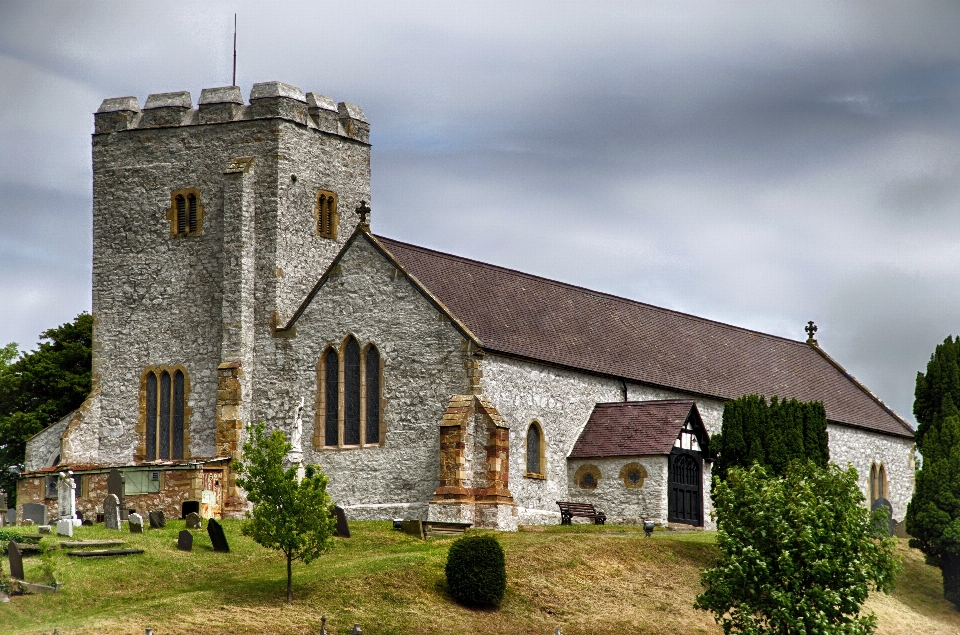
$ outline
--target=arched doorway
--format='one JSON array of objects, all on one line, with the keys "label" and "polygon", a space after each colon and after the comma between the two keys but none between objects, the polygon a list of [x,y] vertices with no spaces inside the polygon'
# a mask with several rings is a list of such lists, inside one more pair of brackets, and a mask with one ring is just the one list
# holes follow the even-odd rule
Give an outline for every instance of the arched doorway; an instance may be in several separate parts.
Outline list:
[{"label": "arched doorway", "polygon": [[668,521],[699,526],[703,525],[702,514],[702,484],[700,458],[692,453],[675,451],[670,456],[669,485],[669,498]]}]

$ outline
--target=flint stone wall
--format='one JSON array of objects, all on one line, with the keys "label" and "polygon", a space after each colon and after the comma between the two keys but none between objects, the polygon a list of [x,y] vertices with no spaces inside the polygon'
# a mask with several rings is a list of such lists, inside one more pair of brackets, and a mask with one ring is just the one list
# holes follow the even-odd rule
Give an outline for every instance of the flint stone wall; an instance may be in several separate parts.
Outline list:
[{"label": "flint stone wall", "polygon": [[61,453],[60,438],[74,413],[72,412],[65,417],[28,439],[26,443],[26,457],[24,469],[28,471],[41,469],[53,466],[55,458]]},{"label": "flint stone wall", "polygon": [[[607,524],[641,524],[648,519],[666,526],[668,515],[668,461],[666,456],[643,456],[639,457],[619,457],[595,459],[576,459],[568,462],[567,476],[568,500],[575,502],[590,503],[607,515]],[[619,476],[623,467],[630,463],[639,463],[646,469],[648,476],[640,488],[628,488]],[[575,481],[575,473],[582,465],[594,465],[600,470],[601,476],[595,490],[581,489]],[[574,522],[593,522],[591,519],[575,519]]]},{"label": "flint stone wall", "polygon": [[899,521],[905,517],[907,506],[913,494],[915,462],[913,451],[914,443],[912,439],[894,437],[851,427],[828,424],[829,449],[831,461],[842,467],[852,465],[857,469],[859,486],[865,497],[869,498],[869,481],[871,465],[883,463],[887,476],[889,488],[889,500],[893,508],[893,517]]},{"label": "flint stone wall", "polygon": [[[331,479],[327,490],[351,519],[426,518],[428,504],[439,483],[439,425],[451,396],[469,391],[463,361],[464,339],[451,323],[441,321],[439,313],[405,276],[396,277],[394,267],[364,237],[358,237],[342,257],[339,272],[331,275],[297,321],[295,338],[276,337],[263,342],[256,359],[257,386],[252,418],[289,435],[293,427],[295,406],[304,397],[303,419],[304,462],[318,464]],[[318,392],[316,368],[327,345],[339,348],[349,334],[355,335],[361,347],[373,342],[381,355],[383,371],[381,416],[386,430],[382,446],[338,449],[313,446]]]}]

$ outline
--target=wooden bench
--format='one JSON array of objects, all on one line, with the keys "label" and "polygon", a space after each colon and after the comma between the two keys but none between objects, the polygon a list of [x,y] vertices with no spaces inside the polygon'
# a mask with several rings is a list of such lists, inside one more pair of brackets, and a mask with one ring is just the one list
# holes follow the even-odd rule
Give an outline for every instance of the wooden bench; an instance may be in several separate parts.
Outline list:
[{"label": "wooden bench", "polygon": [[416,536],[425,540],[429,538],[436,537],[460,535],[464,534],[472,524],[470,523],[462,523],[431,521],[410,520],[404,520],[401,525],[401,530],[405,533]]},{"label": "wooden bench", "polygon": [[561,514],[561,525],[568,525],[572,524],[572,518],[576,517],[593,518],[594,524],[601,525],[605,524],[606,517],[604,513],[595,509],[593,505],[588,503],[580,503],[557,501]]}]

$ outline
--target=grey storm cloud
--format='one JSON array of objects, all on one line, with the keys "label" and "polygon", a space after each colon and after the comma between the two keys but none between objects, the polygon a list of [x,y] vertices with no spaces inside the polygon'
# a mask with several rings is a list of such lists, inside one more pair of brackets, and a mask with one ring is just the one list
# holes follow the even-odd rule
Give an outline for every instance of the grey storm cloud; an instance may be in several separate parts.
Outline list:
[{"label": "grey storm cloud", "polygon": [[904,417],[912,419],[913,380],[938,342],[960,328],[960,81],[960,5],[947,3],[483,2],[144,3],[128,2],[3,3],[0,10],[0,344],[14,340],[29,350],[40,332],[90,309],[90,115],[103,98],[189,89],[195,101],[201,88],[230,84],[233,14],[239,14],[238,82],[246,93],[256,81],[280,80],[363,106],[372,125],[374,230],[385,235],[766,332],[801,340],[807,319],[818,321],[822,346]]}]

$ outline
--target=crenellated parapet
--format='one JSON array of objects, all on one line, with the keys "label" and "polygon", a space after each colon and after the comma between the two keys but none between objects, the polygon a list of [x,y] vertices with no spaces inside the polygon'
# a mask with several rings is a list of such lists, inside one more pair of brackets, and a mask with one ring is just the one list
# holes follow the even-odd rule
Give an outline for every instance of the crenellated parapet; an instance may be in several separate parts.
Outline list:
[{"label": "crenellated parapet", "polygon": [[338,104],[328,97],[312,92],[304,94],[300,88],[280,82],[264,82],[253,85],[249,98],[249,104],[245,104],[239,87],[235,86],[202,89],[197,109],[193,107],[191,94],[186,91],[150,94],[142,110],[136,97],[131,96],[105,99],[95,114],[95,134],[103,134],[138,129],[164,128],[227,123],[231,122],[279,118],[311,128],[369,144],[369,125],[360,106],[342,102]]}]

